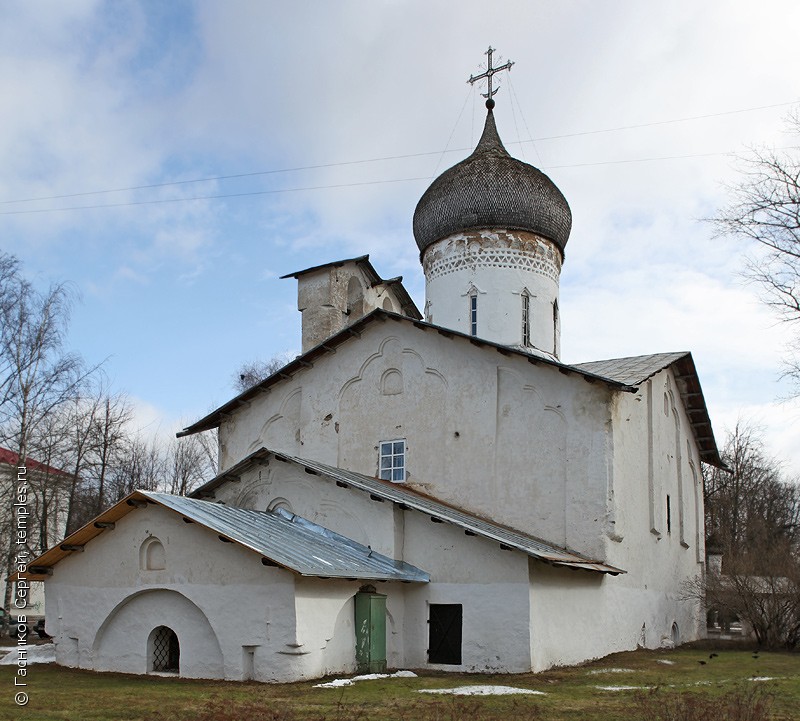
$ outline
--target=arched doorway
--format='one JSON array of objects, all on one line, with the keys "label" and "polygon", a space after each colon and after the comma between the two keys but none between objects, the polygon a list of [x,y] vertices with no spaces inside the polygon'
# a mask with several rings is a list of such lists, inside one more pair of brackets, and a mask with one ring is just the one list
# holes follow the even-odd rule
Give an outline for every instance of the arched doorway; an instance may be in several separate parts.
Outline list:
[{"label": "arched doorway", "polygon": [[177,636],[173,630],[166,626],[159,626],[153,630],[148,641],[148,670],[154,672],[179,673],[180,661],[180,646]]}]

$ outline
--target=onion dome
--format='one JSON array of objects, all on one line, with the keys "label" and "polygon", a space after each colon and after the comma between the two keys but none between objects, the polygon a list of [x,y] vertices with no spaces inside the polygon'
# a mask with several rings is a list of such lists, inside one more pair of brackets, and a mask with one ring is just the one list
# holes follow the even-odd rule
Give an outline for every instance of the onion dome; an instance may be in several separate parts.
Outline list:
[{"label": "onion dome", "polygon": [[499,138],[492,111],[490,107],[483,133],[474,151],[469,157],[447,170],[434,180],[417,204],[413,221],[413,232],[421,254],[435,241],[453,234],[470,230],[499,228],[532,232],[553,241],[563,253],[570,234],[572,219],[570,208],[563,195],[549,177],[536,168],[509,155]]}]

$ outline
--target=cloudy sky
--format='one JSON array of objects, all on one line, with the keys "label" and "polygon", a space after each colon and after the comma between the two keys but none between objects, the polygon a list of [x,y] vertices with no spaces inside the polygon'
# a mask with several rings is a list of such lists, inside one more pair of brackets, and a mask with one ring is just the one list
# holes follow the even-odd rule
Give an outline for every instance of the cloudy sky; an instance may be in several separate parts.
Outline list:
[{"label": "cloudy sky", "polygon": [[299,351],[300,341],[295,282],[277,276],[311,265],[367,252],[383,277],[401,275],[420,308],[424,303],[424,283],[410,225],[415,204],[434,176],[466,156],[480,134],[485,111],[478,93],[465,80],[482,69],[488,44],[515,64],[496,97],[498,127],[509,151],[549,173],[573,207],[574,223],[561,282],[562,356],[567,363],[663,351],[692,350],[719,441],[740,416],[764,425],[773,451],[800,475],[800,402],[783,402],[791,387],[780,379],[780,358],[790,330],[778,324],[739,275],[747,247],[735,240],[715,238],[705,219],[726,202],[725,185],[738,177],[733,154],[754,146],[797,146],[782,120],[800,96],[796,81],[800,58],[800,4],[789,0],[680,0],[662,4],[623,0],[494,2],[246,0],[0,2],[0,247],[18,256],[36,283],[69,280],[79,293],[69,342],[91,362],[103,361],[114,386],[134,397],[142,422],[168,431],[190,422],[232,397],[231,377],[241,361]]}]

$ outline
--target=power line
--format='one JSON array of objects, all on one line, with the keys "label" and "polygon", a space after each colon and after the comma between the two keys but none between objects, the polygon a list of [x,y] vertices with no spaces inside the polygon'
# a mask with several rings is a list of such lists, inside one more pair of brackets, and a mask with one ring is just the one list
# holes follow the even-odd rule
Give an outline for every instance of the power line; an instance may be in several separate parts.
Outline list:
[{"label": "power line", "polygon": [[120,207],[183,202],[202,200],[210,200],[306,191],[384,184],[426,180],[430,179],[426,177],[416,177],[414,178],[406,178],[328,185],[255,191],[237,193],[175,198],[134,201],[115,203],[66,207],[8,211],[0,211],[0,215],[32,214]]},{"label": "power line", "polygon": [[543,137],[535,139],[535,141],[560,139],[627,130],[657,126],[712,118],[762,110],[789,106],[798,104],[798,100],[788,102],[754,107],[686,117],[645,123],[632,125],[621,126],[603,129],[577,132],[573,133]]},{"label": "power line", "polygon": [[[328,163],[294,167],[206,177],[91,191],[0,201],[0,205],[72,198],[159,188],[197,183],[220,181],[285,173],[414,158],[441,155],[448,153],[470,151],[474,148],[455,148],[451,150],[441,150]],[[800,101],[794,101],[687,117],[557,135],[516,141],[520,144],[615,132],[692,121],[794,105]],[[237,197],[237,195],[252,195],[261,193],[254,192],[211,197]],[[112,207],[112,204],[104,206],[81,206],[86,208],[95,207]],[[139,203],[127,203],[132,205],[159,201],[143,201]],[[553,167],[579,167],[577,166],[549,166]],[[319,186],[323,188],[344,186]],[[114,204],[115,206],[126,205],[126,203]],[[617,161],[621,162],[643,162],[641,161]],[[596,165],[605,163],[594,163],[589,165]],[[380,182],[397,182],[395,181],[376,181]]]},{"label": "power line", "polygon": [[[7,211],[0,211],[0,215],[40,214],[66,211],[85,210],[183,202],[234,198],[295,192],[321,190],[418,181],[431,181],[429,176],[416,177],[315,186],[255,191],[236,193],[149,200],[56,208]],[[662,156],[558,165],[542,166],[543,170],[563,169],[662,161],[670,160],[726,156],[735,157],[736,153],[732,151]],[[799,150],[800,146],[781,146],[776,150]]]}]

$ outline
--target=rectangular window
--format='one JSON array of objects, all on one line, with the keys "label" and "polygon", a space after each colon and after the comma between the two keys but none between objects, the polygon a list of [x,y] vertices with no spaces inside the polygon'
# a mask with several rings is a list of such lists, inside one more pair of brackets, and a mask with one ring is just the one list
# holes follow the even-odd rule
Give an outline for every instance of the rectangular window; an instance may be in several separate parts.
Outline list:
[{"label": "rectangular window", "polygon": [[457,665],[461,665],[462,651],[462,626],[463,610],[461,604],[429,604],[429,632],[428,659],[429,663]]},{"label": "rectangular window", "polygon": [[477,336],[477,294],[470,295],[470,336]]},{"label": "rectangular window", "polygon": [[396,482],[403,482],[405,478],[405,439],[384,441],[379,444],[380,451],[379,466],[379,478]]},{"label": "rectangular window", "polygon": [[527,347],[531,345],[530,310],[530,297],[526,291],[522,295],[522,344]]}]

